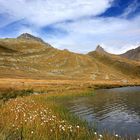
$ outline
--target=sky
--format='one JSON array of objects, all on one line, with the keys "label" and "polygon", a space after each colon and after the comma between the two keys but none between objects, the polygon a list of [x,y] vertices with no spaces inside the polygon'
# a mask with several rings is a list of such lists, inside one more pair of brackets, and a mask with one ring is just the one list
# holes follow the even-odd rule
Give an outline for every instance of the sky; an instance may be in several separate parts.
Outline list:
[{"label": "sky", "polygon": [[49,43],[53,46],[59,49],[67,49],[74,52],[81,53],[86,53],[95,50],[96,46],[100,45],[107,51],[111,53],[120,54],[130,49],[137,48],[140,44],[140,0],[7,0],[0,0],[0,38],[11,38],[16,37],[23,33],[29,33],[36,36],[41,37],[45,41]]}]

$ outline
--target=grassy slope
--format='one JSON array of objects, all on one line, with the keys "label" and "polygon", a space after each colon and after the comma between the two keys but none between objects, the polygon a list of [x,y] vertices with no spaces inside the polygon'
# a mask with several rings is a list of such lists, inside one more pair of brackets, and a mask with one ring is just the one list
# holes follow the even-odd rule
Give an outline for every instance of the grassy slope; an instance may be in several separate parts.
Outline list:
[{"label": "grassy slope", "polygon": [[66,79],[89,80],[101,80],[126,79],[137,78],[140,74],[139,69],[140,65],[134,61],[129,63],[127,59],[120,59],[120,57],[109,56],[102,56],[101,54],[87,55],[79,54],[70,52],[66,50],[59,50],[52,47],[48,44],[44,44],[44,43],[32,40],[16,39],[5,39],[0,41],[0,77],[23,78],[29,78],[52,79]]},{"label": "grassy slope", "polygon": [[101,62],[109,67],[117,70],[117,71],[122,73],[126,75],[129,75],[129,77],[134,77],[132,78],[138,77],[139,79],[140,75],[140,63],[138,62],[126,59],[119,56],[107,53],[101,53],[94,51],[95,52],[90,52],[89,55],[94,58],[95,58]]}]

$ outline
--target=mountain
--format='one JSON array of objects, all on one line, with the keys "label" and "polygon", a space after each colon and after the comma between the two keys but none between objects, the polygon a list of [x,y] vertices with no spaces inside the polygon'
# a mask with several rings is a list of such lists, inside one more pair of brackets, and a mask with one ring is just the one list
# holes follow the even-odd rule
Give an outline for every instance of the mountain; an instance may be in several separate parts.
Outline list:
[{"label": "mountain", "polygon": [[30,40],[35,40],[41,42],[45,42],[40,38],[36,37],[28,33],[24,33],[22,34],[18,37],[17,38],[17,39]]},{"label": "mountain", "polygon": [[97,48],[96,50],[88,53],[88,55],[89,55],[104,64],[112,69],[112,68],[118,71],[119,72],[123,72],[121,73],[126,74],[130,76],[130,77],[132,76],[136,77],[137,75],[139,78],[140,74],[140,63],[138,62],[134,62],[136,61],[129,60],[125,58],[123,58],[120,56],[112,54],[106,52],[106,54],[103,50],[103,52],[101,51],[97,51]]},{"label": "mountain", "polygon": [[23,34],[16,38],[12,38],[0,39],[0,54],[4,54],[6,53],[10,55],[12,54],[16,54],[15,55],[20,53],[21,54],[29,54],[37,52],[41,52],[44,51],[49,48],[53,48],[52,47],[51,45],[46,43],[41,39],[33,36],[29,34],[25,33],[26,34]]},{"label": "mountain", "polygon": [[130,50],[125,53],[120,55],[121,56],[128,59],[139,61],[140,59],[140,46],[135,49]]},{"label": "mountain", "polygon": [[118,56],[115,56],[108,53],[100,46],[97,47],[96,51],[92,52],[88,54],[79,54],[71,52],[67,50],[60,50],[53,47],[50,44],[46,43],[41,39],[25,33],[16,38],[0,39],[0,77],[15,78],[26,78],[49,79],[64,79],[87,80],[110,80],[135,79],[139,79],[140,75],[140,70],[139,72],[140,65],[138,62],[125,59]]},{"label": "mountain", "polygon": [[99,45],[98,45],[95,50],[96,52],[103,53],[107,53],[104,49],[104,48]]}]

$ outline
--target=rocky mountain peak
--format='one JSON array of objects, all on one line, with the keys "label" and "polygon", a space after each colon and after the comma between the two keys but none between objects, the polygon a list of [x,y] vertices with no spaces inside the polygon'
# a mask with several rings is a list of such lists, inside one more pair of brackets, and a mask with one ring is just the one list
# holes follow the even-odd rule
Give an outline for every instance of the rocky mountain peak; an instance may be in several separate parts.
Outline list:
[{"label": "rocky mountain peak", "polygon": [[99,45],[98,45],[95,51],[98,52],[106,53],[105,52],[104,48],[103,48]]},{"label": "rocky mountain peak", "polygon": [[24,33],[22,34],[18,37],[16,38],[18,39],[22,39],[31,40],[35,40],[41,42],[42,42],[44,41],[40,38],[34,36],[28,33]]}]

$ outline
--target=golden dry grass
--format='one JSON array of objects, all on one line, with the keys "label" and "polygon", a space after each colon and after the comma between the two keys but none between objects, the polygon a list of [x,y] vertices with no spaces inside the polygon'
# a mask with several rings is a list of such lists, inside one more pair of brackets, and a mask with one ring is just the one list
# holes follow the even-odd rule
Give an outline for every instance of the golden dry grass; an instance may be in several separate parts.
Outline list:
[{"label": "golden dry grass", "polygon": [[0,39],[0,73],[0,77],[19,78],[26,78],[51,79],[55,79],[86,80],[102,80],[109,79],[111,80],[116,79],[120,80],[125,79],[138,79],[140,75],[139,66],[140,68],[140,63],[122,58],[118,56],[111,55],[107,56],[102,56],[102,54],[94,55],[86,55],[74,53],[66,50],[59,50],[54,48],[47,44],[33,40],[15,39]]},{"label": "golden dry grass", "polygon": [[[28,89],[33,89],[34,94],[27,97],[19,97],[15,99],[11,99],[6,102],[1,104],[0,109],[0,140],[18,140],[16,139],[25,140],[83,140],[98,140],[102,139],[107,140],[120,140],[124,139],[118,136],[119,135],[113,136],[107,134],[109,133],[99,134],[92,130],[88,129],[87,125],[74,116],[69,112],[68,112],[66,108],[58,103],[58,100],[67,100],[73,98],[77,96],[90,96],[90,91],[92,91],[96,88],[104,88],[125,86],[132,85],[140,85],[140,80],[126,81],[103,81],[91,81],[69,80],[47,80],[25,79],[16,79],[4,78],[0,80],[0,90],[6,92],[6,91],[11,94],[15,93],[19,90]],[[45,94],[38,94],[42,92]],[[15,92],[11,92],[12,89]]]},{"label": "golden dry grass", "polygon": [[74,89],[91,88],[106,88],[113,87],[130,86],[139,86],[140,84],[140,80],[125,80],[127,81],[119,80],[98,80],[94,81],[88,80],[46,80],[28,79],[19,79],[5,78],[1,78],[0,81],[0,88],[1,90],[8,89],[13,89],[17,90],[26,89],[43,90],[52,90],[52,91],[56,90],[60,90],[60,91],[64,89],[67,90]]},{"label": "golden dry grass", "polygon": [[116,136],[111,136],[106,133],[102,134],[100,134],[92,130],[89,130],[85,124],[71,114],[66,110],[65,111],[65,107],[60,106],[58,102],[56,102],[55,98],[59,99],[58,98],[66,100],[68,98],[66,97],[77,96],[85,96],[89,95],[84,93],[86,92],[75,92],[74,96],[72,92],[68,93],[48,94],[38,95],[34,95],[27,97],[12,99],[8,101],[0,107],[0,140],[101,140],[120,140],[124,139],[122,138],[116,134]]}]

